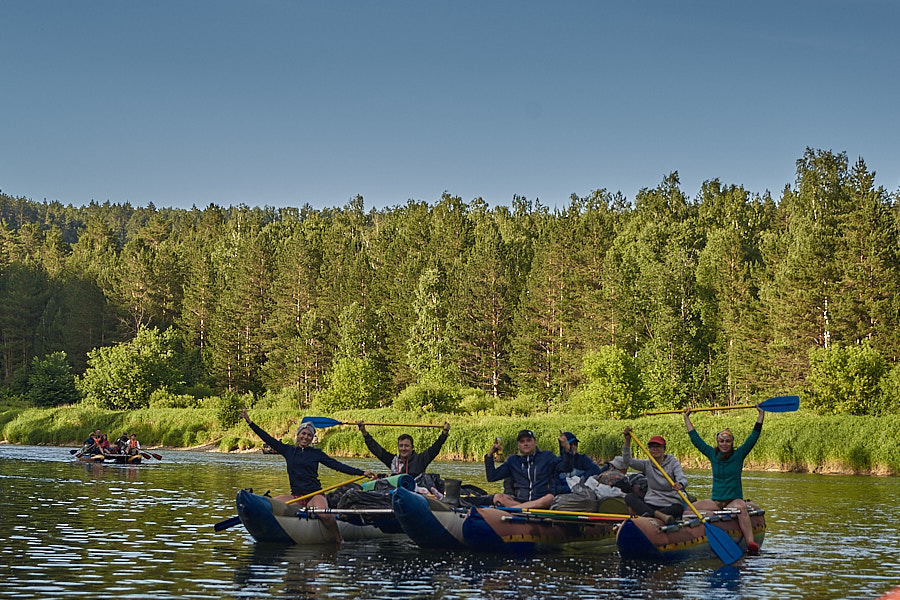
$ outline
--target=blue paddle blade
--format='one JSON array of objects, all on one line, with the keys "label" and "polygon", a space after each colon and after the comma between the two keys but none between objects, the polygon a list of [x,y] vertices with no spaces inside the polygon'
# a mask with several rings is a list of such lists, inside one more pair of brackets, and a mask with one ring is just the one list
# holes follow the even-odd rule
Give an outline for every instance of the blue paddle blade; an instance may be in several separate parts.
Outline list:
[{"label": "blue paddle blade", "polygon": [[235,516],[215,524],[214,529],[217,533],[218,532],[236,525],[240,524],[241,522],[239,517]]},{"label": "blue paddle blade", "polygon": [[790,396],[772,397],[760,403],[759,407],[768,412],[780,412],[778,413],[798,411],[799,405],[799,396],[794,395]]},{"label": "blue paddle blade", "polygon": [[305,416],[301,421],[301,423],[309,423],[318,429],[331,427],[343,424],[341,421],[329,418],[323,417],[315,417]]},{"label": "blue paddle blade", "polygon": [[709,522],[705,522],[705,530],[711,548],[724,564],[729,565],[733,563],[743,556],[743,552],[737,544],[726,532]]}]

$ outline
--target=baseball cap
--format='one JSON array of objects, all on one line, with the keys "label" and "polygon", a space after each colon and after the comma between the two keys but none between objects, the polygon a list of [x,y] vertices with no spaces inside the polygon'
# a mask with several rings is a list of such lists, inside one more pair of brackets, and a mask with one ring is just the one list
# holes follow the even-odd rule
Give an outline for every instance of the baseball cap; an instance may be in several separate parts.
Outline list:
[{"label": "baseball cap", "polygon": [[563,432],[563,434],[569,443],[569,444],[578,443],[579,441],[577,437],[573,433],[569,432]]}]

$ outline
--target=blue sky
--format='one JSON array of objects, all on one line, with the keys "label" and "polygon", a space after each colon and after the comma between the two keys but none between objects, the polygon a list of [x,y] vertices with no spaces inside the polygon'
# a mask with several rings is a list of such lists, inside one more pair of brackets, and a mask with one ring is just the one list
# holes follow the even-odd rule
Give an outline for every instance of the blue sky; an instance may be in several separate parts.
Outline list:
[{"label": "blue sky", "polygon": [[633,199],[638,189],[655,187],[670,172],[679,171],[683,191],[694,198],[704,180],[715,178],[778,198],[807,147],[847,153],[852,162],[861,156],[888,192],[900,191],[900,1],[761,0],[756,2],[589,1],[313,2],[278,0],[76,1],[4,0],[0,6],[0,190],[8,195],[80,205],[93,201],[188,208],[220,205],[340,207],[359,194],[369,209],[403,205],[410,199],[435,203],[444,191],[468,201],[480,196],[491,205],[509,205],[516,194],[555,208],[601,187]]}]

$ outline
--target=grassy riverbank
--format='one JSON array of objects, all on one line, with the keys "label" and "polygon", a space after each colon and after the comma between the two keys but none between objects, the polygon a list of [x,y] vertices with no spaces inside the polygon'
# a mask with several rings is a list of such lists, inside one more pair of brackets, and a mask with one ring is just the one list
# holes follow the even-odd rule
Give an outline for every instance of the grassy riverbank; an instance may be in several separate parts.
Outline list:
[{"label": "grassy riverbank", "polygon": [[[515,434],[522,428],[534,429],[540,448],[558,451],[556,438],[561,430],[574,432],[581,442],[580,450],[601,462],[620,453],[624,426],[631,425],[641,440],[660,434],[668,440],[667,451],[678,457],[686,468],[708,468],[708,462],[690,444],[680,414],[645,417],[630,421],[600,420],[590,416],[552,415],[525,418],[407,413],[390,409],[326,415],[344,421],[411,423],[451,423],[451,432],[439,458],[450,460],[480,460],[496,436],[502,437],[506,453],[515,451]],[[4,442],[17,444],[77,446],[97,427],[114,438],[124,432],[135,433],[145,447],[199,448],[226,452],[255,449],[263,445],[242,421],[231,427],[221,427],[215,409],[149,409],[125,412],[106,411],[90,407],[75,406],[50,409],[0,408],[0,431]],[[880,417],[820,416],[801,413],[767,414],[763,434],[746,463],[747,469],[810,472],[900,475],[900,415]],[[695,413],[691,418],[703,438],[711,442],[716,432],[730,426],[739,444],[752,429],[756,416],[755,409],[719,413]],[[366,456],[370,455],[354,425],[319,430],[319,447],[335,456]],[[280,409],[251,409],[251,418],[276,437],[290,440],[300,418],[296,411]],[[438,428],[403,428],[370,426],[369,431],[386,448],[394,448],[400,431],[408,431],[414,436],[418,450],[429,446],[439,434]]]}]

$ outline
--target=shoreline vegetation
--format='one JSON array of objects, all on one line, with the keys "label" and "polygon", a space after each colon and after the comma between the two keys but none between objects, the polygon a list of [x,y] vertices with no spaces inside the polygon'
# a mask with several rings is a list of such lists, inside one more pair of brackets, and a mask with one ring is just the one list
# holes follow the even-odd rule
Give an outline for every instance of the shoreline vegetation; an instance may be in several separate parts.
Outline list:
[{"label": "shoreline vegetation", "polygon": [[[393,409],[371,409],[321,415],[352,423],[361,418],[367,423],[451,423],[451,432],[437,460],[481,461],[496,436],[503,438],[504,456],[515,451],[515,437],[520,428],[534,429],[540,448],[558,452],[556,438],[561,430],[574,432],[580,440],[580,451],[601,463],[621,453],[623,428],[630,424],[640,440],[661,434],[667,441],[667,451],[677,457],[685,468],[708,470],[708,461],[695,450],[689,440],[680,414],[647,416],[626,420],[603,419],[592,415],[554,414],[524,417],[510,417],[406,412]],[[0,436],[5,444],[77,446],[97,427],[113,437],[125,432],[135,433],[145,448],[234,452],[260,451],[262,443],[242,422],[223,427],[215,410],[158,408],[129,411],[111,411],[81,405],[46,409],[0,408]],[[745,463],[746,470],[887,476],[900,475],[900,415],[872,416],[819,416],[801,411],[793,414],[767,414],[762,436]],[[692,419],[698,431],[707,440],[727,426],[734,432],[738,444],[752,431],[756,410],[693,413]],[[317,447],[338,458],[371,456],[355,426],[345,425],[319,430]],[[294,409],[250,409],[251,416],[263,429],[289,442],[303,415]],[[412,433],[418,448],[428,447],[440,432],[435,428],[370,426],[369,431],[385,448],[393,447],[400,432]]]}]

